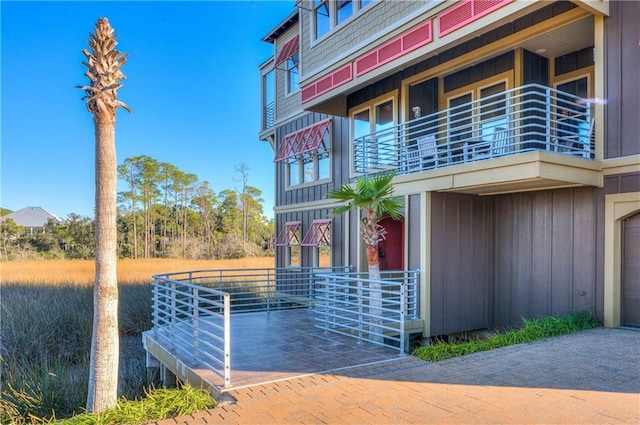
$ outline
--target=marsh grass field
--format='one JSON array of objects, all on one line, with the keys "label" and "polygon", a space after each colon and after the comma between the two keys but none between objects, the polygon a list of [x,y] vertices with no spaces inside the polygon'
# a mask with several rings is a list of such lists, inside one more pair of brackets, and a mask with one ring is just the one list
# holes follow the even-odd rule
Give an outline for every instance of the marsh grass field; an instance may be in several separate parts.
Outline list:
[{"label": "marsh grass field", "polygon": [[[83,411],[86,400],[92,325],[94,264],[93,260],[36,260],[0,263],[0,336],[1,372],[0,423],[30,423],[42,418],[66,418]],[[273,267],[274,257],[256,257],[233,260],[201,261],[168,259],[122,260],[118,261],[118,277],[120,308],[119,315],[120,325],[121,359],[120,394],[128,400],[143,396],[146,383],[145,355],[141,342],[141,333],[151,328],[151,283],[153,274],[192,270],[219,269],[237,269]]]}]

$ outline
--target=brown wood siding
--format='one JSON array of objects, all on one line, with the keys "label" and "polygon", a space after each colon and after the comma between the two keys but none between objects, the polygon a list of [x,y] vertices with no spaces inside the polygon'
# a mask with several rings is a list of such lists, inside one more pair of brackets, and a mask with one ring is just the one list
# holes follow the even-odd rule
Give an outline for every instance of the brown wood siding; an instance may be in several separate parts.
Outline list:
[{"label": "brown wood siding", "polygon": [[531,192],[481,197],[465,195],[432,193],[431,252],[431,334],[436,335],[466,331],[481,328],[520,324],[523,317],[529,318],[552,315],[565,315],[572,311],[592,310],[600,320],[603,312],[602,275],[602,219],[604,199],[603,191],[591,188]]},{"label": "brown wood siding", "polygon": [[596,281],[596,262],[597,196],[593,188],[546,192],[522,193],[497,196],[494,200],[494,233],[493,246],[495,250],[494,276],[495,296],[493,306],[495,320],[493,326],[499,326],[520,323],[522,317],[531,317],[551,315],[563,315],[572,311],[597,310]]},{"label": "brown wood siding", "polygon": [[605,194],[625,193],[634,192],[640,192],[640,173],[628,173],[626,174],[612,175],[604,177],[604,185],[603,189]]},{"label": "brown wood siding", "polygon": [[490,252],[487,248],[489,244],[489,235],[490,217],[487,201],[490,199],[464,195],[433,193],[431,209],[432,213],[431,240],[431,333],[435,335],[489,327],[489,312],[490,300],[489,271]]},{"label": "brown wood siding", "polygon": [[640,80],[638,73],[640,66],[640,49],[638,42],[640,15],[640,1],[609,1],[610,16],[605,19],[605,91],[608,103],[605,109],[606,124],[605,131],[605,158],[611,158],[636,154],[640,154]]},{"label": "brown wood siding", "polygon": [[408,253],[407,254],[407,263],[408,269],[413,270],[421,268],[421,260],[422,254],[420,250],[422,237],[426,237],[421,226],[421,218],[422,212],[420,208],[420,195],[410,195],[408,198],[408,204],[405,208],[406,214],[405,226],[406,225]]}]

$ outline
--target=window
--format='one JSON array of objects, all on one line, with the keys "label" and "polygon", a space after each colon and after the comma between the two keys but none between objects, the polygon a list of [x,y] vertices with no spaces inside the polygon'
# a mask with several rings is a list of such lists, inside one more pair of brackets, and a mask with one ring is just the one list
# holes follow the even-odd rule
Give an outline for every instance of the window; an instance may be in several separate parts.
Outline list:
[{"label": "window", "polygon": [[275,119],[275,81],[274,72],[270,70],[267,74],[263,75],[262,95],[263,107],[263,129],[267,129],[273,126]]},{"label": "window", "polygon": [[466,88],[456,91],[457,93],[447,98],[448,140],[454,143],[463,143],[475,140],[491,141],[498,130],[508,130],[509,125],[505,91],[507,90],[507,79],[497,82],[492,82],[472,89]]},{"label": "window", "polygon": [[329,0],[314,0],[314,9],[313,9],[315,29],[315,38],[319,38],[325,34],[329,32],[330,27],[330,23]]},{"label": "window", "polygon": [[300,246],[307,246],[313,248],[313,263],[314,267],[327,267],[331,265],[331,219],[326,219],[324,220],[314,220],[305,234]]},{"label": "window", "polygon": [[314,38],[317,39],[322,37],[333,29],[346,21],[357,12],[374,2],[371,0],[314,0],[312,13],[313,13]]},{"label": "window", "polygon": [[294,222],[286,222],[277,237],[275,245],[278,246],[282,246],[286,247],[286,263],[287,267],[300,267],[300,224],[299,220]]},{"label": "window", "polygon": [[353,14],[353,2],[350,0],[338,0],[336,3],[337,13],[337,17],[336,24],[340,24]]},{"label": "window", "polygon": [[299,69],[299,56],[298,52],[297,52],[287,59],[287,94],[289,94],[299,90],[298,67]]},{"label": "window", "polygon": [[331,119],[329,118],[289,134],[284,137],[277,151],[275,161],[283,161],[286,166],[287,187],[293,187],[304,184],[313,184],[330,178],[330,131]]},{"label": "window", "polygon": [[397,119],[396,115],[395,98],[378,100],[363,109],[357,110],[351,113],[352,132],[354,143],[353,149],[354,161],[356,172],[370,172],[384,169],[397,163],[396,151],[397,135],[395,129]]}]

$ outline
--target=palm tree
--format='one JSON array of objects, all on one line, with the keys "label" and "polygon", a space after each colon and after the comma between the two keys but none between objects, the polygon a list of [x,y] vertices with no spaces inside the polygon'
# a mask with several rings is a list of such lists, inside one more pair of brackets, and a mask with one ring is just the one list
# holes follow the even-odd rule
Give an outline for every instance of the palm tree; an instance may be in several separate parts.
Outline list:
[{"label": "palm tree", "polygon": [[[363,209],[364,213],[361,219],[360,234],[366,246],[369,278],[370,282],[370,314],[375,317],[371,318],[372,325],[380,321],[374,318],[381,315],[382,309],[379,258],[378,243],[385,238],[386,230],[378,223],[384,216],[388,216],[395,220],[400,218],[403,205],[401,199],[391,197],[394,191],[392,181],[395,175],[395,171],[382,173],[369,177],[361,177],[356,181],[355,188],[350,185],[343,185],[340,189],[330,191],[328,197],[348,204],[338,207],[332,212],[336,215],[341,214],[355,208]],[[373,334],[379,333],[379,329],[374,326],[371,330]],[[381,337],[372,335],[371,340],[381,340]]]},{"label": "palm tree", "polygon": [[118,307],[118,294],[116,270],[117,251],[116,198],[117,167],[115,147],[115,115],[117,107],[122,107],[130,112],[128,106],[117,99],[117,90],[122,87],[119,83],[125,77],[120,68],[126,61],[126,56],[115,49],[117,36],[106,18],[99,18],[95,26],[95,34],[90,34],[90,39],[87,43],[92,51],[82,50],[88,61],[83,63],[88,69],[85,74],[90,80],[89,86],[79,86],[86,93],[82,100],[87,99],[86,107],[93,115],[95,131],[95,239],[96,243],[94,293],[94,312],[87,405],[87,411],[98,413],[115,406],[117,399],[119,364]]}]

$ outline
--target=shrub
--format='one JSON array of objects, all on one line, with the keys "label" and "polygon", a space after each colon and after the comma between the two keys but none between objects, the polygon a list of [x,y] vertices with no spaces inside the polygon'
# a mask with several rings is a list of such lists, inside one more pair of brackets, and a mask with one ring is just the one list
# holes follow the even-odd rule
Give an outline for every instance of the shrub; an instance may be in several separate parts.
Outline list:
[{"label": "shrub", "polygon": [[421,359],[429,361],[438,361],[446,359],[521,343],[532,342],[536,340],[565,334],[597,327],[598,323],[590,312],[573,312],[566,316],[560,317],[550,317],[535,319],[523,319],[523,328],[493,335],[486,339],[450,344],[443,341],[438,341],[432,345],[419,347],[414,350],[412,354]]}]

